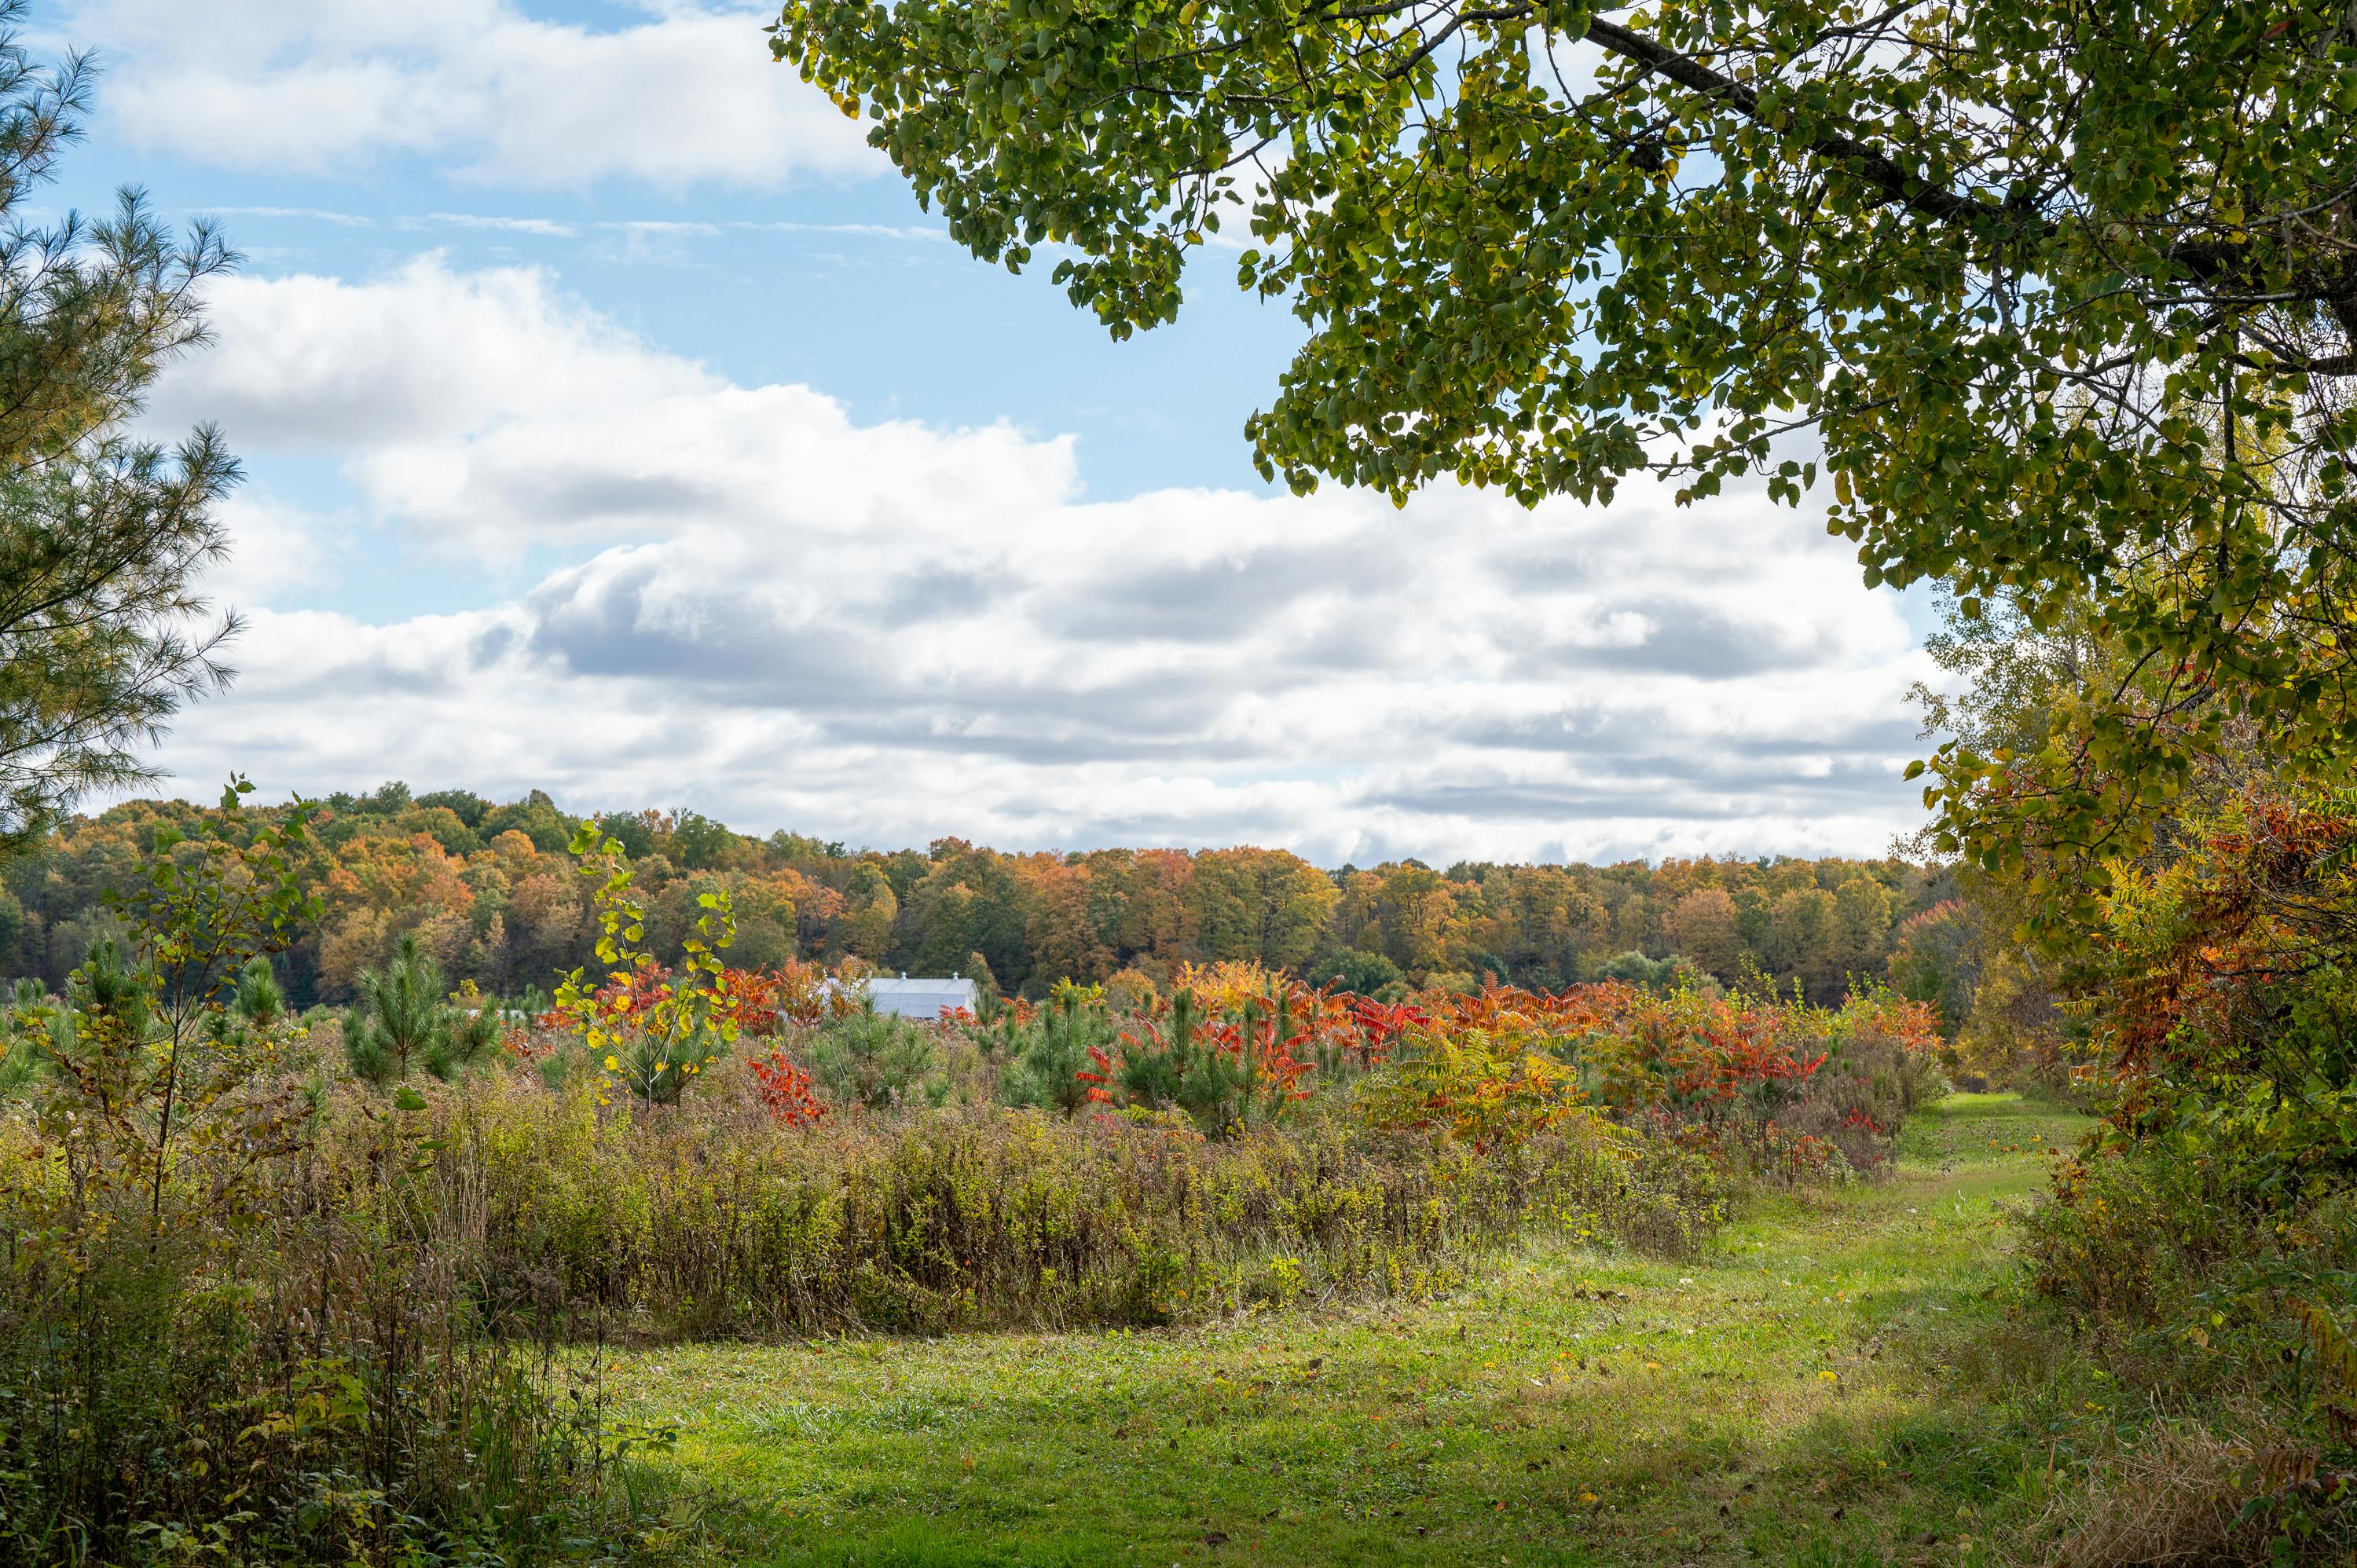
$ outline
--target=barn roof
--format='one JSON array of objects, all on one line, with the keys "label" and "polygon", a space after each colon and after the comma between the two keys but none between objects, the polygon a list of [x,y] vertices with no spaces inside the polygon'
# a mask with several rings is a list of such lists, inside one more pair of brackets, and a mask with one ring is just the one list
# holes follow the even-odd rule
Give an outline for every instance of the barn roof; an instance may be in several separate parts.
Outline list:
[{"label": "barn roof", "polygon": [[911,977],[904,974],[896,978],[880,975],[869,977],[864,983],[865,995],[877,1012],[931,1021],[939,1018],[944,1009],[978,1010],[979,992],[974,981],[957,975],[946,977]]}]

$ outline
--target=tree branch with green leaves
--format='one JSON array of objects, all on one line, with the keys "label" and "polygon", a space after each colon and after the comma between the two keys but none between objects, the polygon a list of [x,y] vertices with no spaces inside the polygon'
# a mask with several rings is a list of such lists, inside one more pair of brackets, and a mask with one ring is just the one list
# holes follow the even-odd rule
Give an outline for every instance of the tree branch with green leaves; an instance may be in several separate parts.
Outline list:
[{"label": "tree branch with green leaves", "polygon": [[1405,496],[1437,479],[1601,502],[1631,473],[1665,475],[1689,500],[1749,477],[1787,504],[1828,480],[1828,529],[1855,541],[1868,585],[1947,579],[1967,615],[2002,596],[2039,625],[2092,602],[2121,645],[2176,684],[2158,706],[2122,693],[2070,756],[1997,758],[1951,744],[1929,761],[1943,848],[1993,865],[2033,853],[2075,858],[2092,878],[2135,838],[2125,800],[2172,788],[2225,713],[2262,718],[2298,766],[2331,772],[2357,749],[2349,603],[2357,588],[2357,502],[2349,491],[2357,367],[2357,21],[2343,1],[2191,7],[2154,0],[2093,8],[2039,1],[1781,5],[1678,0],[1640,8],[1439,0],[791,0],[773,30],[772,51],[833,96],[976,255],[1020,270],[1051,246],[1057,279],[1118,337],[1175,318],[1195,255],[1240,226],[1240,285],[1290,304],[1309,335],[1246,432],[1264,472],[1304,491],[1329,478]]}]

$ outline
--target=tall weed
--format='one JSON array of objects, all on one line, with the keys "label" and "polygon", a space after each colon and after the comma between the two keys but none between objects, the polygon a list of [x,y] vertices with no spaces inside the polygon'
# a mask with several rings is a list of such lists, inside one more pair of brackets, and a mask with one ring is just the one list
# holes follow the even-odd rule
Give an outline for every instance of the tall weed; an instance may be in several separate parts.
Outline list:
[{"label": "tall weed", "polygon": [[1663,1251],[1690,1251],[1716,1219],[1711,1180],[1697,1162],[1657,1144],[1561,1133],[1482,1153],[1422,1133],[1377,1134],[1340,1118],[1322,1118],[1225,1143],[1206,1140],[1182,1121],[1099,1113],[1071,1119],[981,1106],[909,1118],[780,1128],[755,1112],[715,1123],[599,1106],[586,1093],[550,1095],[517,1079],[436,1101],[436,1177],[453,1250],[481,1260],[485,1309],[496,1314],[598,1306],[647,1333],[764,1335],[853,1328],[931,1331],[1000,1325],[1145,1324],[1238,1309],[1314,1287],[1410,1288],[1446,1271],[1462,1251],[1503,1244],[1531,1224],[1563,1226]]}]

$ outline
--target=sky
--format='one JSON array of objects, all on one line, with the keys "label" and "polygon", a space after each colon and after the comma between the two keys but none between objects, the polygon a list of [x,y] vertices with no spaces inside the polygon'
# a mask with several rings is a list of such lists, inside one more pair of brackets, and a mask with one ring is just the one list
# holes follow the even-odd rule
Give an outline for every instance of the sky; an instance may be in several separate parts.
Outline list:
[{"label": "sky", "polygon": [[94,48],[103,68],[89,132],[42,204],[97,210],[135,184],[176,223],[215,219],[246,260],[207,296],[215,343],[167,371],[143,423],[157,440],[218,424],[248,475],[224,512],[235,553],[207,586],[245,618],[234,687],[183,714],[157,757],[173,790],[205,799],[236,768],[269,795],[369,789],[386,778],[511,799],[537,787],[571,811],[693,808],[759,834],[780,828],[888,849],[952,835],[1011,849],[1281,844],[1321,864],[1879,853],[1922,819],[1903,766],[1924,751],[1906,688],[1926,677],[1921,605],[1862,585],[1851,546],[1752,485],[1683,510],[1645,481],[1597,508],[1434,486],[1405,506],[1333,486],[1297,499],[1259,482],[1241,430],[1302,338],[1289,309],[1241,295],[1224,257],[1200,267],[1178,323],[1116,344],[1038,270],[1016,277],[954,247],[855,124],[769,56],[761,13],[693,0],[39,0],[26,32],[39,51]]}]

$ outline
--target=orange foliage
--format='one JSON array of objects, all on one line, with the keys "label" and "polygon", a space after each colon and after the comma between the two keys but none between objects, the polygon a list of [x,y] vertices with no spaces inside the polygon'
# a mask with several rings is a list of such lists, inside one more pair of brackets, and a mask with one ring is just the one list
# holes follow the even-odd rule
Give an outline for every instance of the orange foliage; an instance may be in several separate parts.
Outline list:
[{"label": "orange foliage", "polygon": [[789,1059],[781,1047],[774,1047],[768,1053],[751,1058],[748,1063],[760,1103],[772,1120],[786,1127],[811,1126],[827,1114],[827,1107],[815,1097],[808,1072]]}]

